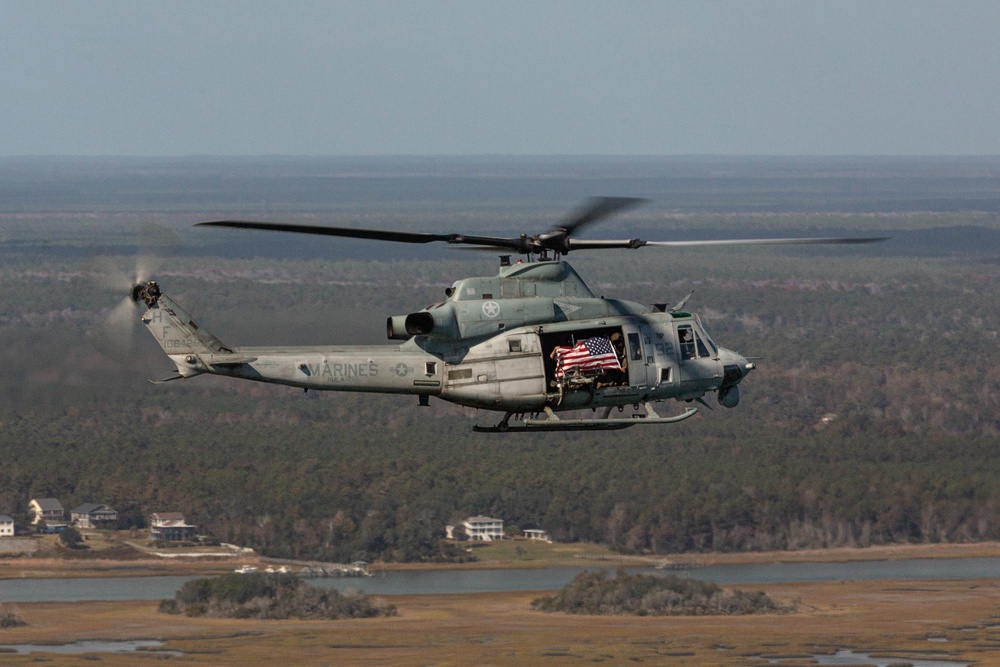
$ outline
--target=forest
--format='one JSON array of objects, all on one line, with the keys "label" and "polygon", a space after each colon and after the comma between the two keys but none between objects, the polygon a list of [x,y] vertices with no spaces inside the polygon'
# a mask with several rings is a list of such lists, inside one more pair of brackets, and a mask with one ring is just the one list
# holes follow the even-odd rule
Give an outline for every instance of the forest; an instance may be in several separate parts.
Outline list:
[{"label": "forest", "polygon": [[[0,511],[23,521],[31,497],[58,497],[65,507],[96,501],[118,509],[126,526],[141,527],[151,511],[181,511],[206,534],[277,556],[335,560],[428,560],[445,557],[444,525],[476,513],[502,518],[508,526],[545,529],[557,540],[591,540],[627,553],[787,549],[1000,539],[1000,159],[501,158],[433,159],[6,159],[0,165]],[[548,228],[591,195],[643,196],[652,202],[587,233],[593,237],[655,239],[850,234],[891,236],[884,244],[863,247],[651,249],[568,257],[596,294],[648,303],[677,301],[694,289],[686,308],[698,314],[716,342],[756,360],[738,408],[706,410],[684,423],[610,433],[476,434],[471,426],[496,423],[498,415],[404,397],[310,392],[206,377],[158,385],[146,381],[169,376],[173,367],[138,324],[139,310],[126,336],[107,323],[125,295],[109,286],[108,267],[128,275],[140,254],[159,256],[154,276],[163,289],[223,341],[241,344],[385,343],[385,317],[432,305],[458,277],[495,274],[498,259],[490,254],[299,238],[192,228],[195,222],[230,217],[421,231],[531,233]],[[672,415],[685,403],[657,408]]]}]

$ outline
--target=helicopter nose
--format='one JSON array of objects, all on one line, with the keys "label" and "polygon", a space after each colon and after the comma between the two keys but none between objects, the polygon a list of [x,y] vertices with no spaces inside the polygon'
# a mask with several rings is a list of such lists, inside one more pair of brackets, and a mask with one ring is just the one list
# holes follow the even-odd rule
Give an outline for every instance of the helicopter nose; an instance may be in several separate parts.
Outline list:
[{"label": "helicopter nose", "polygon": [[747,376],[750,372],[756,368],[755,363],[748,361],[745,357],[734,351],[724,348],[719,348],[720,359],[725,367],[731,367],[735,366],[741,372],[740,380]]},{"label": "helicopter nose", "polygon": [[755,366],[744,357],[736,352],[722,348],[719,348],[719,359],[723,366],[723,376],[717,391],[718,402],[724,407],[733,408],[739,404],[740,398],[739,384]]}]

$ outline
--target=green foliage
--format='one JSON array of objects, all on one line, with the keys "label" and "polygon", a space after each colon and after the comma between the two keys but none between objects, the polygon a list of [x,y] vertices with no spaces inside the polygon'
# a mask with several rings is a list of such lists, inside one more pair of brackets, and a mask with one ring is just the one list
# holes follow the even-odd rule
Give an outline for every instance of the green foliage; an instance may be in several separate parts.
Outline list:
[{"label": "green foliage", "polygon": [[126,501],[115,506],[115,509],[118,513],[118,519],[115,528],[118,530],[145,529],[147,520],[142,508],[136,501]]},{"label": "green foliage", "polygon": [[725,590],[713,583],[671,576],[663,577],[645,574],[630,575],[620,568],[613,578],[609,578],[606,571],[582,571],[568,584],[553,596],[538,598],[531,603],[536,609],[549,612],[558,611],[577,614],[682,615],[741,615],[757,613],[774,613],[788,610],[779,606],[763,592],[749,593],[738,590]]},{"label": "green foliage", "polygon": [[68,527],[59,533],[59,542],[64,546],[71,549],[79,548],[83,541],[83,537],[77,529],[73,527]]},{"label": "green foliage", "polygon": [[248,574],[228,574],[213,578],[196,579],[185,583],[172,600],[163,600],[158,608],[161,613],[237,618],[296,619],[320,619],[361,618],[396,615],[395,606],[375,601],[363,594],[342,594],[335,590],[321,590],[312,586],[292,575],[252,573]]}]

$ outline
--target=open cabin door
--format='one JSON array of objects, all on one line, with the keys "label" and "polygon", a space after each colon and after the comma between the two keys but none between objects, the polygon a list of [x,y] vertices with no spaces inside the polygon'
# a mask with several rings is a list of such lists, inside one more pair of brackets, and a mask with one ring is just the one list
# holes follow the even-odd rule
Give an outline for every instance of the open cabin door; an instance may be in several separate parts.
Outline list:
[{"label": "open cabin door", "polygon": [[560,331],[541,335],[547,386],[556,391],[572,391],[579,390],[592,394],[594,389],[628,386],[630,382],[628,352],[622,327],[604,326]]}]

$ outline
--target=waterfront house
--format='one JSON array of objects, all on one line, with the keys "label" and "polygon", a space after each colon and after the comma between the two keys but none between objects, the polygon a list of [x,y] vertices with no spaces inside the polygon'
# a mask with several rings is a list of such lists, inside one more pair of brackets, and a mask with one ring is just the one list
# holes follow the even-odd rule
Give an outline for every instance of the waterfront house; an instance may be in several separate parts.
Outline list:
[{"label": "waterfront house", "polygon": [[159,512],[151,514],[150,521],[150,539],[164,541],[182,541],[194,539],[195,531],[195,526],[186,523],[186,517],[180,512]]},{"label": "waterfront house", "polygon": [[4,515],[0,515],[0,537],[11,537],[15,535],[14,526],[14,520],[10,516]]},{"label": "waterfront house", "polygon": [[36,526],[43,522],[49,528],[66,525],[65,514],[65,510],[59,501],[54,498],[43,498],[39,499],[32,499],[29,504],[29,511],[33,515],[32,524]]},{"label": "waterfront house", "polygon": [[463,527],[469,540],[478,541],[490,541],[503,539],[504,533],[503,520],[484,516],[474,516],[466,519],[463,523]]}]

